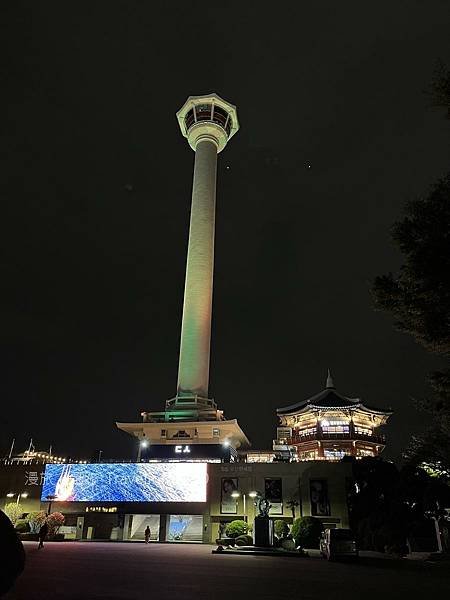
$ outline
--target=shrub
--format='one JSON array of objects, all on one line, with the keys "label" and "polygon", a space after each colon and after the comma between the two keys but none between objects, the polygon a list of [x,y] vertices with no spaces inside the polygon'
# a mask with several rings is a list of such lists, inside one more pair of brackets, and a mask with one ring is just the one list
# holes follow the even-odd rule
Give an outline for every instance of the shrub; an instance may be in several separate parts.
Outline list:
[{"label": "shrub", "polygon": [[296,546],[294,540],[285,538],[281,540],[281,546],[284,550],[293,551],[294,551]]},{"label": "shrub", "polygon": [[278,519],[274,521],[274,532],[277,537],[280,538],[286,537],[289,532],[289,526],[284,520]]},{"label": "shrub", "polygon": [[319,540],[321,533],[324,529],[322,522],[318,519],[314,517],[305,517],[296,518],[293,524],[291,533],[294,538],[297,545],[306,548],[319,548]]},{"label": "shrub", "polygon": [[20,519],[17,519],[14,526],[15,530],[19,533],[25,533],[29,532],[29,527],[28,523],[26,519],[18,518]]},{"label": "shrub", "polygon": [[48,516],[47,521],[48,526],[49,530],[49,536],[55,536],[58,532],[59,528],[64,524],[65,518],[60,512],[53,512]]},{"label": "shrub", "polygon": [[246,546],[253,545],[253,538],[249,535],[244,535],[246,534],[238,536],[235,540],[236,547],[237,546]]},{"label": "shrub", "polygon": [[248,533],[249,529],[248,523],[242,520],[235,520],[226,525],[225,533],[228,537],[232,538],[236,538],[243,535]]},{"label": "shrub", "polygon": [[7,503],[4,509],[5,513],[13,524],[14,525],[18,519],[22,516],[23,512],[23,509],[21,505],[15,502],[10,502],[12,503]]},{"label": "shrub", "polygon": [[27,514],[26,520],[29,525],[31,533],[38,533],[40,528],[46,519],[46,515],[45,511],[37,511],[35,512],[31,512]]}]

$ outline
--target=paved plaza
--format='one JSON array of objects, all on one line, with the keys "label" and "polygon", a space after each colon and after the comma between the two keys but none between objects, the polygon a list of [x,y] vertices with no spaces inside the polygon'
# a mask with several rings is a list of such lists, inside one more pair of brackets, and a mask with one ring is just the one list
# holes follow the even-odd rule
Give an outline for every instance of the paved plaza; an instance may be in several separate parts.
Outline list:
[{"label": "paved plaza", "polygon": [[406,561],[361,561],[357,564],[331,563],[319,558],[295,558],[211,555],[212,547],[207,545],[119,543],[66,542],[62,543],[46,543],[44,550],[37,550],[37,543],[26,543],[27,559],[26,569],[6,598],[10,600],[107,600],[136,600],[140,599],[177,600],[248,600],[254,598],[258,600],[322,600],[365,598],[363,600],[416,599],[428,600],[433,597],[450,597],[450,576],[444,565],[431,565]]}]

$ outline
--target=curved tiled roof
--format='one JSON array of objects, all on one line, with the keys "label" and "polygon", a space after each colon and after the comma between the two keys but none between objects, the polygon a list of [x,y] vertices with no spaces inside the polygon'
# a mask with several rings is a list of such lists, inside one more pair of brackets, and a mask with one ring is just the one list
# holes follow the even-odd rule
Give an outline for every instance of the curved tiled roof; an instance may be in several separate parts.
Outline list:
[{"label": "curved tiled roof", "polygon": [[330,375],[327,380],[327,387],[317,394],[308,399],[285,407],[279,408],[276,411],[278,415],[287,415],[303,411],[309,407],[314,408],[359,408],[371,412],[387,414],[391,414],[391,410],[366,406],[359,398],[349,398],[337,393]]}]

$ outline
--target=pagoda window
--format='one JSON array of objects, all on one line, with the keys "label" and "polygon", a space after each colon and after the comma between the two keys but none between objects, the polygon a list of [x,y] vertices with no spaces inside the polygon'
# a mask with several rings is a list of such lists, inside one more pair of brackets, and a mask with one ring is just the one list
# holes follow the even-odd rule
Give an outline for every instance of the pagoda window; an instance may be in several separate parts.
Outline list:
[{"label": "pagoda window", "polygon": [[350,430],[348,421],[330,420],[331,421],[326,420],[322,420],[321,423],[322,433],[349,434]]},{"label": "pagoda window", "polygon": [[317,428],[315,427],[308,427],[310,428],[306,428],[299,430],[298,431],[298,435],[301,436],[307,436],[316,435],[317,431]]},{"label": "pagoda window", "polygon": [[347,454],[349,453],[344,450],[340,449],[325,449],[324,451],[324,455],[327,460],[341,460],[344,456],[349,455]]},{"label": "pagoda window", "polygon": [[375,455],[374,451],[373,449],[369,449],[357,448],[357,457],[365,457],[369,456],[370,457]]},{"label": "pagoda window", "polygon": [[357,434],[371,436],[373,433],[372,429],[371,429],[367,427],[355,426],[355,433]]}]

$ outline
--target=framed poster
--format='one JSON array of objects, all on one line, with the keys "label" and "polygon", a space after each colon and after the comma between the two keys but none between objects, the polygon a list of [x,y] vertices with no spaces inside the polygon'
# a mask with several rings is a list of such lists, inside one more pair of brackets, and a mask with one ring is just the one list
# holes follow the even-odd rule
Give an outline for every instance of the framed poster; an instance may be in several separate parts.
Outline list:
[{"label": "framed poster", "polygon": [[330,506],[328,497],[327,480],[310,480],[310,491],[311,513],[312,516],[330,516]]},{"label": "framed poster", "polygon": [[238,491],[238,478],[222,478],[221,483],[221,514],[237,514],[237,498],[232,496],[233,492]]},{"label": "framed poster", "polygon": [[282,478],[267,478],[264,480],[265,492],[265,498],[270,502],[271,506],[269,513],[269,515],[283,515],[283,508],[282,501],[283,503],[282,492]]}]

